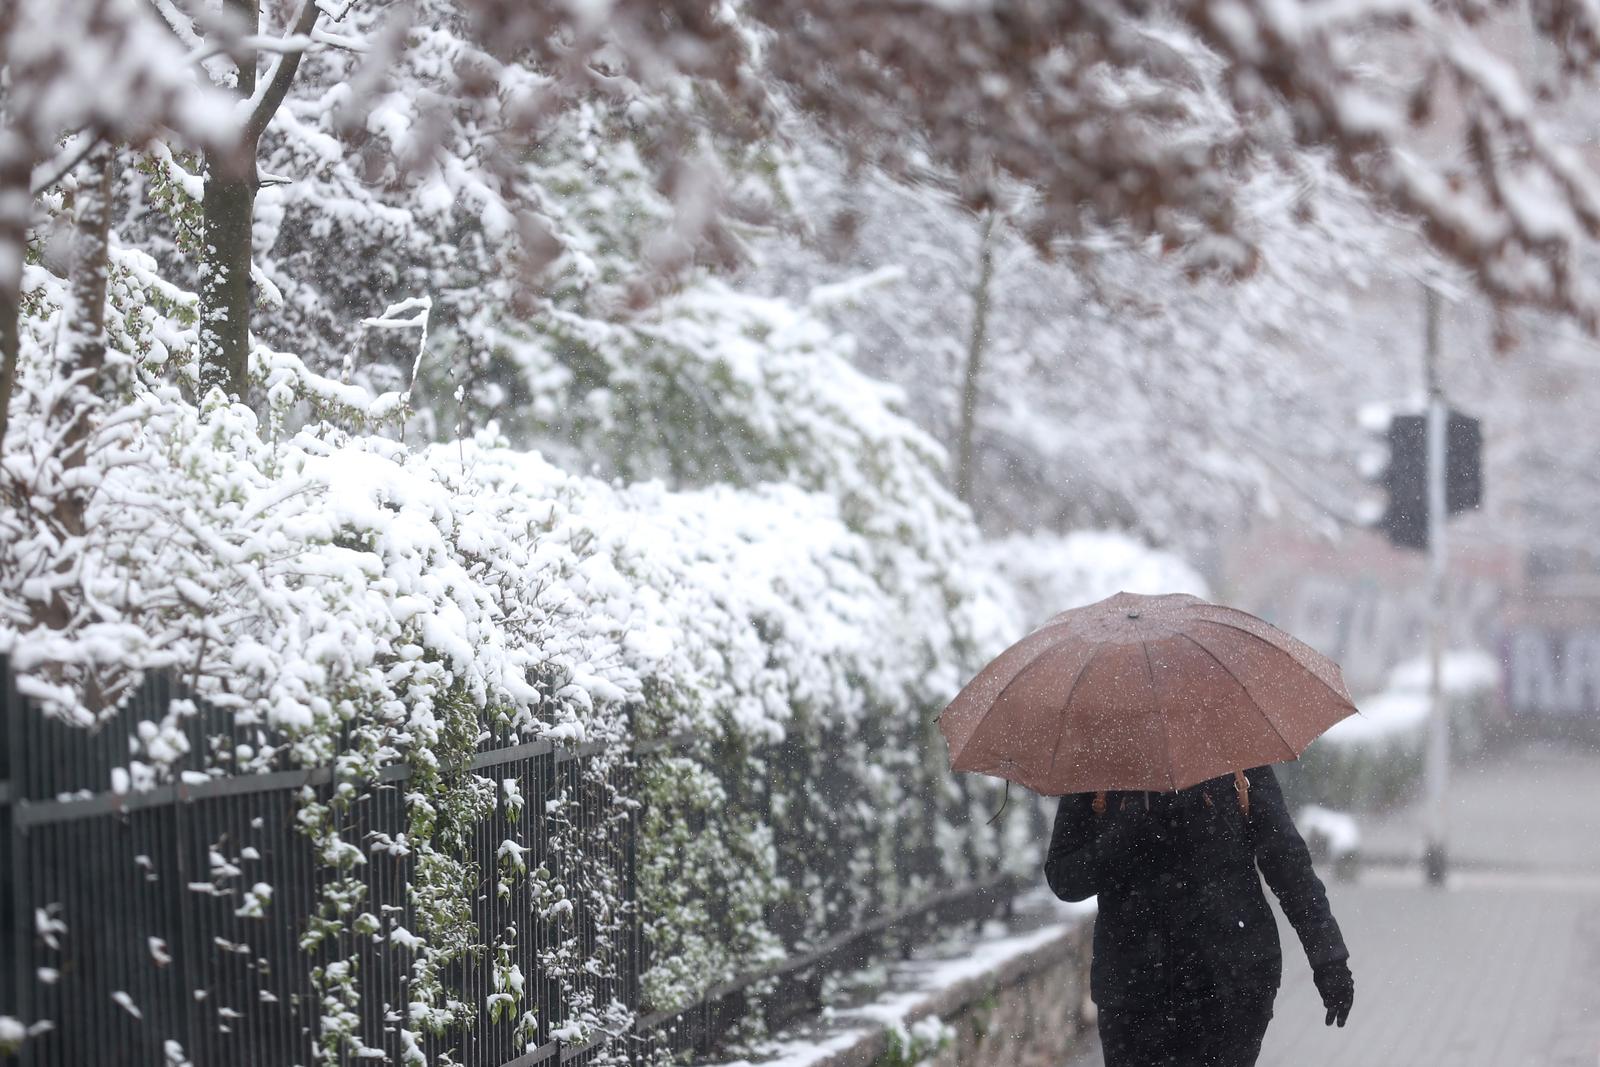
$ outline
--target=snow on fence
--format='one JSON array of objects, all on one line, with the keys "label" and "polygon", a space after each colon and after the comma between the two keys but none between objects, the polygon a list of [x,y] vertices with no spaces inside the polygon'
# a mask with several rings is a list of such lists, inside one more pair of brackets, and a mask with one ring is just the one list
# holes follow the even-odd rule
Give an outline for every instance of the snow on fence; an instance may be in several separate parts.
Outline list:
[{"label": "snow on fence", "polygon": [[[936,890],[713,987],[689,1004],[652,1008],[641,987],[652,953],[639,899],[638,846],[645,818],[632,792],[641,764],[682,751],[677,740],[648,743],[618,759],[599,742],[568,748],[544,740],[478,749],[469,768],[498,786],[493,808],[458,846],[478,882],[466,896],[477,945],[447,962],[442,987],[459,996],[456,1022],[431,1033],[414,1018],[422,970],[407,949],[420,923],[440,921],[420,916],[418,856],[406,847],[409,765],[390,764],[370,783],[339,781],[334,768],[220,773],[231,754],[244,753],[259,769],[264,734],[193,696],[171,674],[151,672],[123,710],[92,733],[43,714],[16,690],[4,656],[0,656],[0,696],[6,732],[0,760],[0,1013],[10,1032],[32,1027],[28,1040],[0,1042],[0,1059],[29,1065],[238,1063],[282,1065],[313,1063],[319,1043],[367,1049],[401,1063],[457,1062],[465,1067],[530,1067],[545,1063],[649,1063],[711,1049],[728,1031],[758,1020],[774,1026],[820,1006],[825,975],[910,947],[935,927],[977,920],[1006,908],[1021,885],[1013,875],[991,873],[966,884]],[[129,782],[129,750],[150,744],[134,724],[164,720],[181,724],[174,781]],[[368,844],[356,895],[340,888],[340,866],[317,854],[321,837],[306,830],[307,813],[332,809],[343,822],[341,839]],[[359,973],[359,995],[342,1000],[342,969]],[[572,1025],[573,1004],[592,1009],[583,1027]],[[525,842],[525,854],[505,855],[505,841]],[[513,866],[534,877],[508,877]]]},{"label": "snow on fence", "polygon": [[[104,791],[114,768],[127,761],[131,722],[154,719],[184,692],[169,676],[150,674],[128,709],[94,735],[37,713],[5,683],[8,738],[5,761],[4,915],[0,1013],[24,1020],[51,1020],[19,1054],[27,1064],[197,1063],[308,1064],[329,1014],[339,1012],[337,982],[314,980],[318,968],[356,967],[363,978],[359,1036],[372,1049],[394,1048],[396,1016],[412,1002],[408,931],[418,928],[416,857],[405,848],[407,766],[391,766],[344,810],[354,837],[374,845],[359,874],[366,886],[360,915],[331,915],[326,890],[334,875],[300,827],[307,789],[326,798],[340,788],[330,768],[220,776],[183,772],[177,782],[141,790]],[[620,915],[630,907],[635,815],[611,799],[626,793],[629,764],[613,761],[601,777],[587,772],[599,745],[565,749],[540,741],[480,751],[471,766],[502,784],[499,801],[464,846],[483,879],[472,899],[471,920],[497,950],[458,958],[452,984],[476,1001],[476,1022],[423,1039],[428,1063],[448,1047],[464,1065],[531,1065],[579,1058],[560,1043],[572,992],[542,977],[541,957],[575,934],[586,956],[607,940],[615,966],[581,976],[596,1004],[637,1002],[638,924],[616,921],[584,891],[602,868],[625,890]],[[186,723],[190,752],[201,753],[252,743],[234,717],[196,701]],[[498,844],[513,837],[530,843],[523,865],[550,871],[567,906],[540,907],[538,880],[502,879]],[[311,915],[349,926],[357,949],[346,959],[305,943]],[[561,805],[588,845],[582,855],[564,855],[553,843],[547,806]],[[493,940],[507,928],[520,931],[514,942]]]}]

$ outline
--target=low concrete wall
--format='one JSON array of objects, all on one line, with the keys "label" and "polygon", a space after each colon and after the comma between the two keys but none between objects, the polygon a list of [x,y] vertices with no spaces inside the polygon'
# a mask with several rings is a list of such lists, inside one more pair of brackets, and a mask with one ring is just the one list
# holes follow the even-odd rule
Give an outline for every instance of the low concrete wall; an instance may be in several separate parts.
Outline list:
[{"label": "low concrete wall", "polygon": [[1092,1022],[1092,1008],[1088,1001],[1088,970],[1092,922],[1083,922],[1059,939],[1009,962],[990,975],[954,987],[930,1010],[956,1031],[952,1043],[927,1062],[938,1067],[976,1067],[980,1065],[1009,1065],[1013,1067],[1059,1067],[1072,1058]]},{"label": "low concrete wall", "polygon": [[1093,920],[1086,916],[1053,929],[1055,933],[999,960],[994,966],[975,969],[946,984],[888,996],[888,1000],[850,1010],[845,1031],[825,1036],[793,1037],[784,1040],[776,1058],[786,1065],[802,1064],[806,1067],[903,1067],[905,1061],[894,1054],[890,1040],[891,1023],[910,1029],[934,1016],[955,1032],[953,1041],[918,1063],[938,1067],[1060,1067],[1078,1051],[1093,1017],[1088,998],[1088,976]]}]

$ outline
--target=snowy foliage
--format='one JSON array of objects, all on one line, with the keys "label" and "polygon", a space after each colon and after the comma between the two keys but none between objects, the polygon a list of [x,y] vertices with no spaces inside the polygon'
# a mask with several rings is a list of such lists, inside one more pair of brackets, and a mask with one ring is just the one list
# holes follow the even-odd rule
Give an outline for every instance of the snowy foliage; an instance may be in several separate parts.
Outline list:
[{"label": "snowy foliage", "polygon": [[[1041,244],[1104,223],[1126,225],[1219,265],[1245,264],[1257,254],[1246,189],[1251,175],[1278,168],[1293,174],[1307,153],[1325,152],[1343,174],[1416,222],[1441,251],[1467,266],[1495,302],[1562,308],[1594,324],[1598,305],[1581,265],[1600,231],[1600,182],[1574,149],[1550,131],[1546,99],[1575,93],[1600,62],[1600,19],[1584,0],[1540,2],[1525,22],[1511,4],[1397,2],[1314,5],[1267,0],[1133,0],[1089,5],[1033,0],[1004,5],[915,5],[904,10],[796,0],[721,6],[713,14],[691,0],[616,0],[507,21],[501,0],[467,0],[506,52],[522,48],[543,59],[556,39],[632,86],[689,73],[754,123],[774,123],[791,99],[847,142],[853,154],[905,175],[917,170],[920,145],[960,182],[965,202],[980,209],[992,201],[997,178],[1015,178],[1041,194],[1022,229]],[[1508,37],[1543,50],[1544,63],[1526,80],[1503,55]],[[1205,69],[1220,70],[1217,92],[1204,91]],[[1411,151],[1422,130],[1439,151]]]},{"label": "snowy foliage", "polygon": [[[939,818],[960,827],[930,717],[961,677],[1016,630],[1004,589],[972,564],[976,535],[966,513],[940,485],[941,451],[892,408],[897,394],[850,372],[837,335],[801,310],[708,286],[704,300],[713,325],[744,315],[728,337],[685,314],[658,346],[663,363],[619,381],[647,403],[673,382],[722,381],[704,415],[721,420],[721,434],[684,437],[673,455],[695,464],[679,490],[648,479],[629,486],[562,470],[493,436],[416,447],[376,432],[403,412],[395,400],[313,374],[296,356],[258,348],[253,372],[268,398],[267,420],[215,394],[199,405],[183,398],[194,345],[193,298],[159,279],[137,251],[116,248],[109,329],[124,391],[94,427],[75,478],[90,487],[80,525],[67,530],[42,509],[50,494],[12,494],[5,512],[5,645],[26,689],[54,714],[87,725],[119,713],[117,702],[144,669],[174,668],[254,732],[249,748],[221,754],[217,772],[336,765],[342,779],[367,781],[386,763],[406,761],[421,784],[410,795],[420,925],[393,942],[420,959],[410,1016],[419,1034],[458,1023],[444,969],[475,938],[451,903],[462,882],[450,842],[492,805],[496,784],[458,771],[482,734],[621,742],[630,727],[643,737],[690,738],[643,771],[647,821],[641,899],[661,963],[646,979],[652,1005],[669,1006],[784,950],[960,873],[961,853],[937,848]],[[25,343],[6,472],[24,486],[51,462],[43,412],[56,389],[54,336],[69,304],[62,279],[30,266]],[[306,946],[344,945],[361,915],[358,844],[341,838],[339,808],[359,797],[337,793],[332,803],[307,796],[300,819],[333,873],[301,939]],[[312,975],[324,999],[323,1056],[359,1049],[360,976],[335,958]],[[118,787],[148,788],[188,753],[174,723],[152,723]],[[742,486],[715,467],[739,433],[753,445]],[[653,454],[617,449],[615,468],[643,477]],[[603,1031],[623,1025],[593,1005],[575,1013]],[[244,908],[270,909],[270,885],[247,893]],[[596,425],[573,430],[573,446],[603,439]],[[494,1013],[509,1026],[525,1025],[509,1007]],[[519,878],[514,841],[504,876]]]},{"label": "snowy foliage", "polygon": [[1020,600],[1021,615],[1028,626],[1037,626],[1060,611],[1082,606],[1122,592],[1156,595],[1163,593],[1188,593],[1202,597],[1208,594],[1207,584],[1191,565],[1172,553],[1155,550],[1121,533],[1094,531],[1081,531],[1062,535],[1045,534],[1017,535],[982,542],[978,550],[984,567],[998,572]]},{"label": "snowy foliage", "polygon": [[[1319,743],[1341,747],[1381,747],[1387,744],[1403,743],[1420,747],[1431,705],[1428,683],[1429,664],[1425,657],[1406,661],[1392,670],[1387,687],[1357,704],[1361,714],[1350,717],[1329,730]],[[1441,659],[1441,688],[1454,716],[1462,720],[1454,727],[1458,732],[1475,733],[1484,728],[1485,703],[1491,703],[1499,692],[1503,667],[1495,657],[1480,649],[1449,650]]]},{"label": "snowy foliage", "polygon": [[[1099,231],[1053,245],[1047,259],[1020,232],[1030,198],[1015,188],[986,213],[969,212],[933,178],[912,186],[856,172],[812,139],[789,162],[793,183],[804,186],[814,230],[757,240],[749,283],[810,304],[829,321],[859,338],[859,361],[906,388],[916,420],[950,447],[957,472],[963,427],[973,433],[969,501],[991,534],[1035,527],[1121,526],[1156,541],[1198,551],[1246,516],[1286,514],[1326,528],[1342,503],[1312,489],[1351,465],[1351,393],[1386,377],[1391,354],[1384,344],[1353,344],[1346,331],[1353,293],[1393,266],[1421,270],[1425,261],[1405,235],[1315,160],[1296,181],[1265,173],[1241,191],[1261,232],[1261,253],[1242,278],[1203,268],[1183,255],[1164,256],[1122,231]],[[833,281],[842,273],[860,280],[855,292]]]}]

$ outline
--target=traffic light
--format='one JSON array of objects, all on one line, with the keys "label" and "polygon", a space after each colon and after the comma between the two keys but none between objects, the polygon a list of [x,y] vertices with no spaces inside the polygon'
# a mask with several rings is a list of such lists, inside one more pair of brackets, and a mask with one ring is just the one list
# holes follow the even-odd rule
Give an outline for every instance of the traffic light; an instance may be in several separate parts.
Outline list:
[{"label": "traffic light", "polygon": [[[1383,415],[1386,452],[1375,462],[1364,462],[1363,474],[1386,490],[1386,502],[1371,522],[1397,546],[1425,550],[1428,546],[1428,467],[1426,414]],[[1453,410],[1447,416],[1445,479],[1446,515],[1453,515],[1480,506],[1482,497],[1481,426],[1477,419]],[[1372,429],[1378,428],[1371,417],[1363,420]]]}]

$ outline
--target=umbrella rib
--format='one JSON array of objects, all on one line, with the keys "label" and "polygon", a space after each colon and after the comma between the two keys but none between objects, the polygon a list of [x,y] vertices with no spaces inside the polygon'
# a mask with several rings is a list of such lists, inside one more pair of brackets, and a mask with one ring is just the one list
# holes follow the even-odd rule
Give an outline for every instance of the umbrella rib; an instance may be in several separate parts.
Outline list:
[{"label": "umbrella rib", "polygon": [[958,759],[982,724],[982,720],[987,717],[988,712],[999,705],[1008,691],[1048,653],[1056,650],[1057,646],[1047,644],[1021,666],[989,704],[988,709],[979,716],[979,721],[959,752],[952,750],[951,755],[952,761]]},{"label": "umbrella rib", "polygon": [[[1303,663],[1301,652],[1314,659],[1323,661],[1333,668],[1339,666],[1332,659],[1300,639],[1263,619],[1237,608],[1222,604],[1207,604],[1209,608],[1218,613],[1259,623],[1281,635],[1287,644],[1280,647]],[[1245,626],[1206,614],[1196,613],[1195,618],[1199,621],[1209,622],[1239,630],[1263,640],[1260,635]]]},{"label": "umbrella rib", "polygon": [[[1320,684],[1344,700],[1346,704],[1354,709],[1353,702],[1345,698],[1345,695],[1336,690],[1315,671],[1290,649],[1276,644],[1247,629],[1236,624],[1212,618],[1198,617],[1196,621],[1219,626],[1244,634],[1273,650],[1287,657]],[[1330,664],[1337,670],[1337,664],[1330,660]]]},{"label": "umbrella rib", "polygon": [[1061,720],[1048,769],[1053,772],[1070,714],[1071,705],[1079,684],[1088,669],[1103,651],[1104,645],[1094,649],[1078,670],[1069,689],[1060,714]]},{"label": "umbrella rib", "polygon": [[[1157,710],[1161,717],[1163,733],[1165,757],[1164,762],[1168,773],[1169,787],[1173,792],[1177,791],[1172,760],[1172,751],[1170,731],[1170,720],[1158,707]],[[1153,698],[1159,703],[1159,693],[1156,685],[1155,676],[1148,643],[1142,640],[1140,644],[1143,651]]]},{"label": "umbrella rib", "polygon": [[1230,676],[1240,688],[1260,716],[1271,728],[1289,754],[1290,759],[1297,759],[1299,754],[1285,739],[1276,723],[1269,717],[1242,680],[1211,650],[1190,634],[1180,631],[1179,635],[1199,648]]}]

